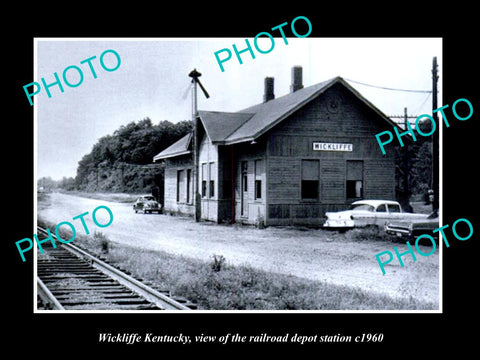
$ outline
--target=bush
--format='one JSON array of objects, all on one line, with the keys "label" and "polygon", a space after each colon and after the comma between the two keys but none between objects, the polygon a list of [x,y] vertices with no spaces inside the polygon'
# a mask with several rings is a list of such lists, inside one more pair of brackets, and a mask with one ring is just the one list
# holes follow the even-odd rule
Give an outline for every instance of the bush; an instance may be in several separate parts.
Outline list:
[{"label": "bush", "polygon": [[101,248],[102,253],[107,254],[109,251],[110,243],[109,245],[109,240],[103,233],[95,231],[93,235],[93,237],[99,244]]},{"label": "bush", "polygon": [[226,260],[224,256],[222,255],[215,255],[215,253],[212,257],[213,261],[211,263],[211,268],[214,272],[218,272],[222,270],[222,267],[224,267]]},{"label": "bush", "polygon": [[366,226],[368,227],[360,228],[356,228],[351,230],[351,236],[352,240],[361,241],[369,240],[374,241],[381,241],[386,239],[386,234],[383,228],[378,226]]}]

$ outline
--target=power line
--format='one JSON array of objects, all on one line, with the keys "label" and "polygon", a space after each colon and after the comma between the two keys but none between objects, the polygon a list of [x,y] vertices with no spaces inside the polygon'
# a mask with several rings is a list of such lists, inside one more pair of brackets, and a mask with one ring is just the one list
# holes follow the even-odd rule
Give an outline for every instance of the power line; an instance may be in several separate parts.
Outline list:
[{"label": "power line", "polygon": [[344,79],[346,80],[355,83],[370,87],[377,88],[385,90],[396,91],[408,92],[419,93],[432,93],[432,90],[420,90],[404,89],[392,88],[374,85],[361,82],[345,78]]},{"label": "power line", "polygon": [[433,94],[431,93],[429,93],[426,97],[422,103],[418,108],[416,112],[418,113],[418,112],[424,105],[427,101],[428,100],[429,100],[431,95]]}]

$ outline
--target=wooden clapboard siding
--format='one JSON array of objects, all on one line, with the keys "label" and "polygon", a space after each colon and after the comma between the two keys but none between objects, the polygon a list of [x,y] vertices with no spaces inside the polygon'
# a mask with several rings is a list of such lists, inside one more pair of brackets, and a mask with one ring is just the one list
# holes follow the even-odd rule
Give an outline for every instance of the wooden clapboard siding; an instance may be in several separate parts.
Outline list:
[{"label": "wooden clapboard siding", "polygon": [[298,201],[300,194],[299,182],[300,164],[297,157],[269,157],[268,166],[268,171],[267,175],[268,179],[268,190],[267,188],[269,202],[270,204],[281,203],[285,201],[294,202]]},{"label": "wooden clapboard siding", "polygon": [[[190,201],[189,203],[177,201],[177,175],[179,170],[184,170],[185,175],[187,169],[193,170],[192,157],[187,155],[166,159],[164,179],[164,212],[169,213],[179,213],[191,215],[194,215],[193,197],[193,189],[190,189]],[[191,185],[193,188],[193,180]]]},{"label": "wooden clapboard siding", "polygon": [[[340,84],[335,84],[324,93],[291,115],[291,121],[284,121],[274,129],[278,133],[305,135],[329,135],[340,136],[344,135],[351,136],[372,136],[381,131],[388,129],[390,130],[390,126],[376,113],[357,98]],[[302,120],[295,122],[295,118]]]},{"label": "wooden clapboard siding", "polygon": [[372,199],[380,199],[395,200],[395,164],[391,161],[381,160],[371,160],[365,161],[364,178],[365,196]]},{"label": "wooden clapboard siding", "polygon": [[345,161],[342,159],[326,159],[321,161],[321,176],[320,174],[321,191],[320,196],[322,203],[343,203],[345,200],[345,170],[346,172]]},{"label": "wooden clapboard siding", "polygon": [[[233,216],[232,205],[232,148],[228,146],[215,145],[211,143],[206,135],[204,135],[200,147],[199,160],[200,168],[202,164],[211,164],[214,175],[209,179],[214,181],[214,197],[208,196],[209,188],[209,184],[207,184],[207,196],[201,198],[201,218],[218,222],[230,222]],[[201,170],[199,172],[199,191],[201,192],[202,183]],[[264,150],[260,153],[264,156]],[[255,156],[259,156],[256,152]]]},{"label": "wooden clapboard siding", "polygon": [[[394,160],[392,154],[383,157],[375,138],[375,134],[388,128],[383,119],[339,84],[328,90],[322,95],[294,113],[268,133],[266,150],[267,160],[268,203],[267,208],[268,224],[294,224],[299,223],[312,224],[321,223],[324,212],[341,210],[347,208],[353,199],[346,199],[346,169],[348,160],[361,160],[363,165],[363,185],[364,197],[394,199],[395,195]],[[319,196],[318,200],[301,200],[301,164],[303,159],[318,159],[320,163]],[[353,145],[353,152],[313,151],[313,142],[342,143],[349,143]],[[339,100],[336,107],[332,109],[331,102]]]},{"label": "wooden clapboard siding", "polygon": [[[275,134],[270,135],[268,147],[268,156],[291,157],[304,157],[334,159],[357,159],[360,153],[362,159],[373,158],[375,159],[379,157],[380,149],[374,136],[369,137],[363,136],[332,136],[332,132],[330,135],[317,136],[309,134],[308,135],[294,134]],[[344,143],[352,143],[354,152],[340,152],[312,151],[313,142],[319,142]]]}]

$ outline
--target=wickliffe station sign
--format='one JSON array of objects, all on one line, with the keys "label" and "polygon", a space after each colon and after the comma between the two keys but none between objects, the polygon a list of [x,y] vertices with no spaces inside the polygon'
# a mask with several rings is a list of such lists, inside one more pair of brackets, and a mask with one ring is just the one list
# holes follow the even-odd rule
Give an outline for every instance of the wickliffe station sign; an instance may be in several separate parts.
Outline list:
[{"label": "wickliffe station sign", "polygon": [[343,151],[352,152],[353,150],[353,144],[345,143],[331,143],[313,142],[313,150],[316,151]]}]

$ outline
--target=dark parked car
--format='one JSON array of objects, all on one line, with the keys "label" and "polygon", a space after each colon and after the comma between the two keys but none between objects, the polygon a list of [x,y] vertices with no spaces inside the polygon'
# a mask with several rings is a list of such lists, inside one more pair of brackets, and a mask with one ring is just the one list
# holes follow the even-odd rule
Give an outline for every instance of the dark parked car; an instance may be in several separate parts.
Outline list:
[{"label": "dark parked car", "polygon": [[161,206],[152,195],[144,195],[139,197],[136,201],[133,206],[135,213],[142,211],[145,213],[158,212],[156,213],[160,214],[162,210]]},{"label": "dark parked car", "polygon": [[424,219],[414,219],[407,221],[393,221],[385,225],[385,230],[387,234],[396,235],[400,237],[405,237],[416,238],[423,234],[430,234],[433,238],[438,239],[439,232],[433,233],[431,232],[439,227],[439,221],[438,212],[433,212]]}]

